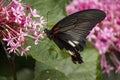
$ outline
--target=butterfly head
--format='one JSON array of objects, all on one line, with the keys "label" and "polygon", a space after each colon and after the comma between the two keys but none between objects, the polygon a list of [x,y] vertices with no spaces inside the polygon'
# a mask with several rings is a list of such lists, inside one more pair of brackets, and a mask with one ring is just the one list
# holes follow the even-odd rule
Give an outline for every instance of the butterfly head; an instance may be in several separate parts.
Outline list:
[{"label": "butterfly head", "polygon": [[45,34],[46,34],[49,39],[53,39],[51,38],[54,36],[50,35],[50,30],[46,29],[44,29]]}]

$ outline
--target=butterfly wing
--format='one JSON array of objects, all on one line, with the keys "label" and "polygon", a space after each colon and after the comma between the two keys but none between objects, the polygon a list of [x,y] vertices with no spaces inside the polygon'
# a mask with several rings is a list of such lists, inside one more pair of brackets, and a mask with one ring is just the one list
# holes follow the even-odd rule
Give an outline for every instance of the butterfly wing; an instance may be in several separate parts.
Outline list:
[{"label": "butterfly wing", "polygon": [[106,15],[103,11],[96,9],[87,9],[89,10],[85,10],[78,12],[77,12],[68,16],[64,18],[55,25],[51,30],[52,31],[56,30],[56,28],[57,30],[59,26],[59,30],[63,28],[65,29],[63,30],[67,30],[71,28],[72,27],[67,27],[73,25],[77,23],[81,23],[94,20],[94,22],[95,24],[100,22],[104,19]]},{"label": "butterfly wing", "polygon": [[74,63],[80,63],[82,62],[82,58],[80,56],[79,51],[82,51],[85,45],[85,43],[86,37],[95,25],[103,20],[105,17],[106,16],[104,12],[100,10],[94,9],[87,9],[89,10],[84,10],[73,14],[66,17],[57,23],[49,32],[49,36],[52,36],[52,40],[57,44],[60,49],[61,49],[65,48],[70,54]]}]

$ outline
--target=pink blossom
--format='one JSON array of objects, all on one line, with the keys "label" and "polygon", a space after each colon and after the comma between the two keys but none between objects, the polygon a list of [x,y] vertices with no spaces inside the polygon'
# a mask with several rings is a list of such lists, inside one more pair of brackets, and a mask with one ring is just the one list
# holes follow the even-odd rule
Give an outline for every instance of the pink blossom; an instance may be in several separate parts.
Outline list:
[{"label": "pink blossom", "polygon": [[[117,56],[118,55],[120,55],[120,0],[73,0],[66,8],[67,13],[70,14],[86,9],[99,9],[105,11],[105,12],[107,15],[106,19],[97,25],[91,32],[87,38],[94,46],[99,52],[101,57],[101,67],[103,68],[104,72],[109,73],[110,73],[111,70],[115,69],[116,71],[116,73],[120,73],[120,61]],[[107,53],[110,57],[110,61],[111,60],[115,67],[111,67],[113,66],[108,62],[107,63],[106,55]]]},{"label": "pink blossom", "polygon": [[26,5],[26,10],[29,10],[30,9],[30,5]]},{"label": "pink blossom", "polygon": [[8,21],[9,19],[9,14],[6,7],[2,8],[2,14],[6,15],[6,17],[5,17]]},{"label": "pink blossom", "polygon": [[35,17],[41,17],[37,14],[37,10],[35,8],[34,10],[30,9],[31,13],[32,16]]},{"label": "pink blossom", "polygon": [[22,48],[21,56],[23,56],[26,52],[30,50],[31,46],[27,46],[26,48]]},{"label": "pink blossom", "polygon": [[37,45],[39,41],[39,37],[44,38],[42,37],[44,36],[39,33],[38,32],[34,38],[35,40],[35,45]]},{"label": "pink blossom", "polygon": [[[21,56],[25,54],[31,47],[30,45],[26,46],[26,48],[24,48],[24,45],[27,41],[26,37],[32,38],[34,41],[35,45],[39,43],[38,42],[42,37],[43,33],[41,25],[42,27],[44,23],[44,21],[43,17],[38,14],[36,9],[33,9],[29,6],[26,8],[23,7],[21,1],[22,0],[11,0],[11,2],[6,6],[4,6],[4,2],[6,1],[3,0],[1,1],[0,2],[0,27],[4,29],[2,30],[0,30],[0,36],[1,40],[6,41],[4,42],[8,42],[7,43],[8,48],[7,49],[9,53],[16,53],[21,55]],[[35,20],[34,19],[34,18],[39,18]],[[38,24],[39,22],[39,26]],[[41,20],[38,20],[39,19]]]},{"label": "pink blossom", "polygon": [[8,31],[8,36],[5,38],[2,39],[7,42],[7,46],[10,46],[11,42],[12,44],[14,40],[15,38],[16,37],[12,37],[10,33]]},{"label": "pink blossom", "polygon": [[22,45],[18,43],[20,42],[14,43],[15,42],[11,43],[10,42],[10,46],[12,46],[6,49],[9,50],[9,53],[14,52],[14,53],[18,53],[19,52],[18,48]]},{"label": "pink blossom", "polygon": [[36,24],[42,28],[44,26],[40,24],[46,23],[45,22],[45,21],[43,17],[40,17],[38,24],[37,22]]}]

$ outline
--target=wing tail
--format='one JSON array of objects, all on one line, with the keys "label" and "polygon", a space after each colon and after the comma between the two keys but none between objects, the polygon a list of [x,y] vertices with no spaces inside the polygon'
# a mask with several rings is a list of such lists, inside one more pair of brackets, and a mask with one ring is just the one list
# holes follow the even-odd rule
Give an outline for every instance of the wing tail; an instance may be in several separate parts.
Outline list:
[{"label": "wing tail", "polygon": [[81,55],[77,52],[73,55],[70,55],[73,62],[73,63],[78,64],[84,63],[83,62]]}]

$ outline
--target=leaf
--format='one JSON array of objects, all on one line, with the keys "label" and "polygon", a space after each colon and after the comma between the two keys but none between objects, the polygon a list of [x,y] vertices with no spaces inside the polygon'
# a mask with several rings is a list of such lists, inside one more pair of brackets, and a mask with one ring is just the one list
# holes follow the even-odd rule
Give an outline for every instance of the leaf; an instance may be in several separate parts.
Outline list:
[{"label": "leaf", "polygon": [[[53,61],[52,57],[51,60],[49,56],[49,60],[45,61],[47,62],[45,64],[44,61],[42,61],[43,63],[38,64],[40,65],[36,64],[35,73],[35,75],[37,75],[43,71],[49,69],[54,69],[59,71],[65,74],[69,79],[70,80],[96,80],[97,66],[96,66],[98,62],[98,53],[95,49],[91,48],[89,48],[89,47],[85,49],[81,54],[83,58],[84,62],[83,64],[76,64],[72,63],[71,59],[69,58],[71,57],[59,60],[55,59]],[[46,56],[48,55],[46,54],[45,54]]]},{"label": "leaf", "polygon": [[40,74],[36,77],[37,78],[33,80],[68,80],[68,78],[61,72],[57,70],[52,69],[48,69],[40,72]]},{"label": "leaf", "polygon": [[35,79],[39,74],[40,72],[45,70],[48,69],[54,69],[48,65],[44,64],[45,63],[37,62],[36,60],[35,72]]},{"label": "leaf", "polygon": [[18,72],[17,73],[17,80],[33,80],[34,75],[33,71],[27,68],[25,68],[23,69]]},{"label": "leaf", "polygon": [[102,70],[100,62],[100,55],[98,58],[97,68],[96,79],[97,80],[102,80]]},{"label": "leaf", "polygon": [[[43,64],[48,64],[50,66],[54,66],[64,59],[67,58],[66,54],[60,54],[61,52],[59,49],[52,41],[50,42],[51,41],[47,39],[43,39],[37,46],[35,45],[34,44],[29,52],[30,56],[31,54],[33,58],[40,62],[45,63]],[[32,43],[32,41],[29,41],[28,44]],[[64,57],[61,56],[65,55],[64,56]]]},{"label": "leaf", "polygon": [[97,64],[97,61],[98,55],[96,51],[97,50],[95,50],[91,48],[92,49],[87,49],[83,52],[81,53],[83,58],[84,62],[85,63],[76,65],[71,63],[69,59],[69,61],[64,63],[63,65],[58,68],[59,70],[60,68],[60,72],[62,70],[68,77],[69,75],[69,79],[72,80],[96,80],[97,65],[96,67]]}]

